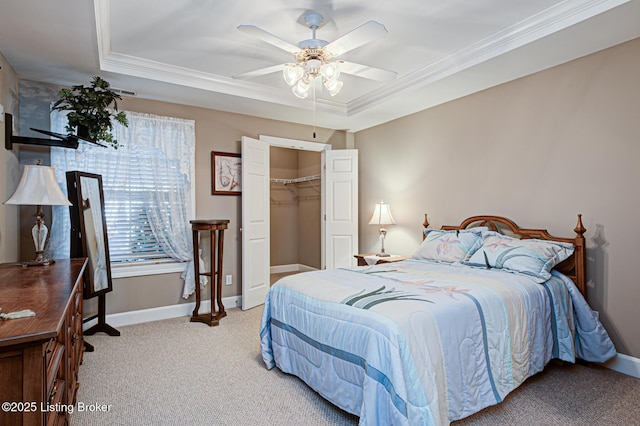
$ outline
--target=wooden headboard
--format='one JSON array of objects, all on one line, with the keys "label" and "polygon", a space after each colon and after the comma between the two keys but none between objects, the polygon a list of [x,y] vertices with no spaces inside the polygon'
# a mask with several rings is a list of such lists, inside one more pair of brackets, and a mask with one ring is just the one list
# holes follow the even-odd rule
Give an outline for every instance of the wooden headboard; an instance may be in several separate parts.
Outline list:
[{"label": "wooden headboard", "polygon": [[[459,230],[479,226],[485,226],[494,231],[505,233],[507,231],[521,239],[529,239],[533,238],[547,240],[569,243],[573,244],[575,248],[573,255],[555,267],[554,269],[572,279],[582,294],[586,296],[586,250],[584,234],[586,231],[582,223],[581,214],[577,214],[577,224],[573,231],[577,234],[574,238],[569,238],[557,237],[549,234],[547,230],[543,229],[530,229],[520,228],[516,223],[509,219],[498,216],[473,216],[466,219],[459,225],[455,226],[442,226],[441,229],[446,230]],[[423,224],[424,228],[430,227],[426,213]]]}]

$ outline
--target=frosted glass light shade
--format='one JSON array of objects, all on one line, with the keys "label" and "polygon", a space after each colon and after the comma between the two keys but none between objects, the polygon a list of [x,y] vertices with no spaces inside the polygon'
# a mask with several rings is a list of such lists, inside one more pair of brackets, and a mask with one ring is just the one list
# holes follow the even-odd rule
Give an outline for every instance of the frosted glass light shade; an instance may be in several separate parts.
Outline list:
[{"label": "frosted glass light shade", "polygon": [[304,74],[304,70],[301,66],[294,64],[285,64],[283,71],[283,77],[286,83],[290,86],[292,86],[298,82],[302,78]]},{"label": "frosted glass light shade", "polygon": [[324,84],[325,88],[326,88],[331,96],[335,96],[336,94],[340,92],[340,91],[343,86],[343,82],[338,80],[330,81],[325,79]]},{"label": "frosted glass light shade", "polygon": [[371,225],[387,225],[396,223],[391,213],[389,204],[382,202],[375,204],[374,212],[369,223]]},{"label": "frosted glass light shade", "polygon": [[340,72],[337,62],[327,63],[323,64],[320,68],[320,73],[326,80],[330,81],[334,81],[338,79]]},{"label": "frosted glass light shade", "polygon": [[72,205],[62,191],[56,179],[54,168],[46,166],[32,165],[26,165],[22,176],[17,188],[11,197],[4,204],[27,205],[57,205],[70,206]]},{"label": "frosted glass light shade", "polygon": [[298,97],[302,99],[308,98],[307,97],[311,86],[310,83],[304,81],[304,79],[302,79],[298,81],[298,82],[292,89],[293,93]]}]

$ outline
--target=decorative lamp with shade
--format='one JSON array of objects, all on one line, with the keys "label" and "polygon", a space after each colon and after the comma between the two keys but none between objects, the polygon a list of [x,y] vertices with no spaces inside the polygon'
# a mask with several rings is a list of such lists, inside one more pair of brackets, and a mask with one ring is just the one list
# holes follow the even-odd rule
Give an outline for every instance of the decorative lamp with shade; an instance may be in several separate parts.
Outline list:
[{"label": "decorative lamp with shade", "polygon": [[374,210],[373,214],[369,223],[371,225],[376,225],[380,226],[381,244],[381,251],[376,255],[379,257],[389,257],[390,255],[385,252],[384,243],[385,238],[387,230],[384,227],[384,225],[388,225],[396,223],[391,213],[389,204],[382,202],[376,204]]},{"label": "decorative lamp with shade", "polygon": [[39,159],[37,165],[25,165],[23,174],[17,188],[13,194],[4,204],[21,205],[36,205],[36,222],[32,230],[32,235],[36,251],[36,258],[32,261],[24,263],[29,266],[38,265],[50,265],[55,260],[44,258],[44,251],[48,230],[44,222],[44,215],[42,210],[42,206],[47,205],[52,206],[57,205],[68,206],[72,205],[62,191],[56,179],[54,168],[47,166],[42,166]]}]

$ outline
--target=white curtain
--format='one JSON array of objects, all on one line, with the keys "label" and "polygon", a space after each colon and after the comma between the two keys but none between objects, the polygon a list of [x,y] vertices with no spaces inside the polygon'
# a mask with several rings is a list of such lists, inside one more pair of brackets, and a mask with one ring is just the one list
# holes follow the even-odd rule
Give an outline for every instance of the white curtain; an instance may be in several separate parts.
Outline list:
[{"label": "white curtain", "polygon": [[[51,163],[61,187],[66,188],[66,171],[77,170],[101,175],[104,188],[131,182],[139,177],[141,169],[152,176],[153,188],[164,188],[164,191],[145,190],[146,212],[153,233],[166,255],[178,261],[188,262],[181,276],[185,281],[183,297],[187,298],[195,289],[191,230],[189,223],[192,211],[191,190],[194,181],[195,145],[195,121],[126,111],[129,124],[127,128],[117,123],[113,124],[113,134],[120,144],[118,149],[100,147],[82,141],[77,150],[51,148]],[[69,257],[70,222],[68,208],[55,208],[52,219],[57,238],[50,240],[50,252],[54,258]],[[66,113],[54,110],[51,114],[51,131],[65,133]],[[200,278],[201,287],[206,285],[206,276]],[[179,173],[165,173],[169,168],[177,169]],[[118,208],[118,203],[112,203],[112,208]]]}]

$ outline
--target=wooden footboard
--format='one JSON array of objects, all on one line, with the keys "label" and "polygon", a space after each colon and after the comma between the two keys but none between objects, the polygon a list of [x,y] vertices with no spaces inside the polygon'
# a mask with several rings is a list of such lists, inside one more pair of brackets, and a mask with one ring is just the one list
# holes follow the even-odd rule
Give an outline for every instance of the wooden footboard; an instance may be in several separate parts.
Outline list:
[{"label": "wooden footboard", "polygon": [[[577,224],[574,230],[576,236],[572,238],[558,237],[549,234],[547,230],[543,229],[531,229],[521,228],[513,221],[507,218],[499,216],[486,215],[473,216],[466,219],[459,225],[455,226],[451,226],[445,225],[440,228],[444,230],[455,230],[466,229],[478,226],[485,226],[492,230],[508,235],[517,237],[521,239],[531,239],[531,238],[569,243],[573,244],[575,248],[573,255],[555,267],[554,269],[572,279],[582,294],[586,296],[586,250],[584,234],[586,231],[582,223],[581,214],[577,214]],[[423,224],[424,228],[430,227],[426,213]]]}]

